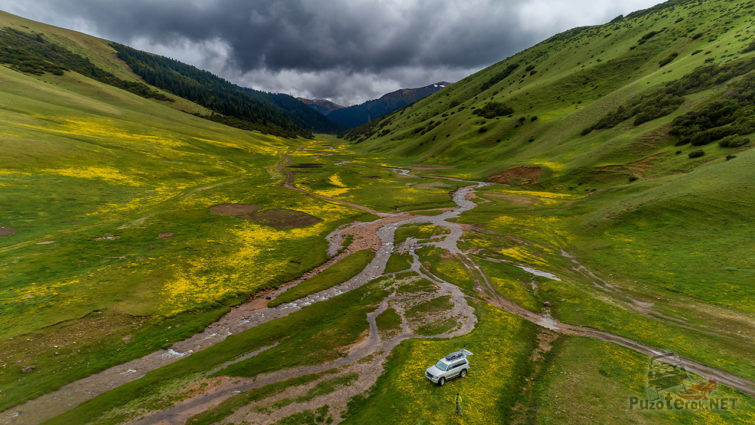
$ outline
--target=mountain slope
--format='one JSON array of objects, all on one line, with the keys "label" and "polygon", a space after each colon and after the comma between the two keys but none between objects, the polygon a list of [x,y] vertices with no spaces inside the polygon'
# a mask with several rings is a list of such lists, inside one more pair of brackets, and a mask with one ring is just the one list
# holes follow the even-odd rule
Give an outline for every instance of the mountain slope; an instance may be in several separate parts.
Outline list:
[{"label": "mountain slope", "polygon": [[[643,166],[643,174],[664,174],[676,169],[687,169],[734,152],[717,144],[673,146],[681,140],[669,132],[673,119],[690,112],[700,113],[708,104],[732,91],[745,93],[752,77],[753,4],[746,1],[671,1],[600,26],[577,28],[555,36],[459,82],[445,90],[369,126],[346,135],[370,151],[402,156],[413,161],[456,165],[461,168],[473,168],[476,176],[491,176],[517,166],[540,167],[540,180],[599,179],[625,179],[639,172],[610,170],[606,166],[626,167],[652,156],[653,160]],[[721,137],[730,135],[743,138],[731,144],[741,144],[753,130],[747,111],[741,110],[729,124],[737,122],[738,130],[718,130]],[[701,149],[708,155],[700,160],[690,160],[687,154]],[[742,107],[747,103],[747,93],[731,101]],[[481,165],[478,158],[482,156],[490,160]]]},{"label": "mountain slope", "polygon": [[333,132],[338,128],[326,118],[289,95],[263,92],[237,86],[208,72],[175,60],[144,52],[112,42],[113,48],[117,51],[118,57],[129,65],[132,70],[150,84],[200,104],[222,114],[264,126],[274,125],[295,133],[301,129],[313,130],[323,132]]},{"label": "mountain slope", "polygon": [[[174,103],[176,108],[192,113],[199,113],[204,117],[247,129],[255,129],[288,136],[309,135],[311,131],[335,132],[337,127],[323,116],[288,95],[266,93],[236,86],[210,73],[176,61],[82,34],[52,27],[0,12],[0,63],[5,63],[20,71],[38,75],[46,72],[58,75],[70,70],[116,87],[125,89],[141,96]],[[190,101],[196,105],[188,105],[154,88],[159,88]]]},{"label": "mountain slope", "polygon": [[[287,115],[302,127],[320,133],[337,133],[340,129],[340,127],[327,118],[324,114],[306,104],[298,99],[286,94],[278,93],[263,93],[266,99],[281,109],[285,111]],[[248,91],[253,91],[250,89],[244,89]]]},{"label": "mountain slope", "polygon": [[426,97],[450,85],[449,83],[441,82],[422,87],[411,89],[401,89],[384,95],[377,99],[371,100],[358,105],[347,107],[330,112],[327,116],[332,121],[344,128],[350,128],[357,127],[371,121],[376,120],[392,112]]},{"label": "mountain slope", "polygon": [[303,98],[297,98],[298,100],[319,112],[324,115],[327,115],[332,112],[336,110],[344,108],[344,106],[334,103],[324,99],[316,99],[312,100]]}]

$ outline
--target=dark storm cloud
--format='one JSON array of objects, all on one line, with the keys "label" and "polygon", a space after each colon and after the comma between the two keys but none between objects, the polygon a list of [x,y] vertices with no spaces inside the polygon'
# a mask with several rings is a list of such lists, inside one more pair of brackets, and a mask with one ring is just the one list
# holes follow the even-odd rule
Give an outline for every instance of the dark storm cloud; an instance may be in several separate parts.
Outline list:
[{"label": "dark storm cloud", "polygon": [[260,0],[133,0],[129,1],[79,0],[49,0],[25,1],[0,0],[0,8],[32,19],[80,30],[182,60],[215,72],[233,81],[260,89],[282,91],[304,96],[325,97],[350,104],[397,88],[423,85],[440,80],[456,80],[564,29],[579,25],[601,23],[620,13],[651,5],[658,0],[589,1],[581,0],[405,0],[401,1],[329,0],[268,1]]}]

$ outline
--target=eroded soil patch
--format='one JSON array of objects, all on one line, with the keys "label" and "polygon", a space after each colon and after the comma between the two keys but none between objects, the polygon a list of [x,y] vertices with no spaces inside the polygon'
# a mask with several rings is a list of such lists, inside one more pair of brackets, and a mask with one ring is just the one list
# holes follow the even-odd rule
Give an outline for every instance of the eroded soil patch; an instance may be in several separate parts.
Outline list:
[{"label": "eroded soil patch", "polygon": [[318,223],[322,219],[300,211],[285,209],[272,209],[268,210],[244,217],[249,220],[256,223],[280,229],[289,229],[309,226]]},{"label": "eroded soil patch", "polygon": [[519,166],[499,173],[490,177],[490,181],[496,183],[501,183],[516,186],[526,185],[536,183],[542,171],[541,167],[533,167]]},{"label": "eroded soil patch", "polygon": [[8,236],[17,233],[17,229],[14,228],[9,226],[0,226],[0,236]]}]

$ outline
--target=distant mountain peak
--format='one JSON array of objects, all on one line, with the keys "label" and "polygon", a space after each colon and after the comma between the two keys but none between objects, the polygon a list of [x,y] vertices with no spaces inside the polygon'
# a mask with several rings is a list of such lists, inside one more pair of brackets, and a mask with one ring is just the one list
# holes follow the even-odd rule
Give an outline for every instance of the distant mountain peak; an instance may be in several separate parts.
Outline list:
[{"label": "distant mountain peak", "polygon": [[437,82],[426,86],[417,88],[404,88],[386,94],[377,99],[369,100],[361,104],[348,107],[342,108],[325,113],[329,119],[344,128],[353,128],[384,116],[392,112],[422,99],[442,89],[451,85],[451,83],[445,82]]}]

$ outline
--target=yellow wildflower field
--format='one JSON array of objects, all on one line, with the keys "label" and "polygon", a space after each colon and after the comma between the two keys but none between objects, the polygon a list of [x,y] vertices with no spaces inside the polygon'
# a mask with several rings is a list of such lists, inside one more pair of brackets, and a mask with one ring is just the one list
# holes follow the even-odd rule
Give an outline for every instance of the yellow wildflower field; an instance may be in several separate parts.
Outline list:
[{"label": "yellow wildflower field", "polygon": [[[411,417],[411,423],[442,424],[480,424],[503,423],[501,403],[504,396],[519,385],[520,363],[530,347],[520,338],[524,329],[532,326],[518,318],[488,305],[479,305],[478,310],[479,323],[471,334],[448,340],[412,340],[399,346],[391,359],[386,365],[386,375],[379,380],[372,394],[349,418],[346,423],[365,423],[366,418],[381,412],[386,423],[400,423]],[[467,377],[450,381],[443,388],[433,384],[424,377],[425,369],[447,354],[465,347],[474,354],[469,359],[471,367]],[[459,418],[455,413],[455,400],[457,391],[463,398],[463,415]]]}]

